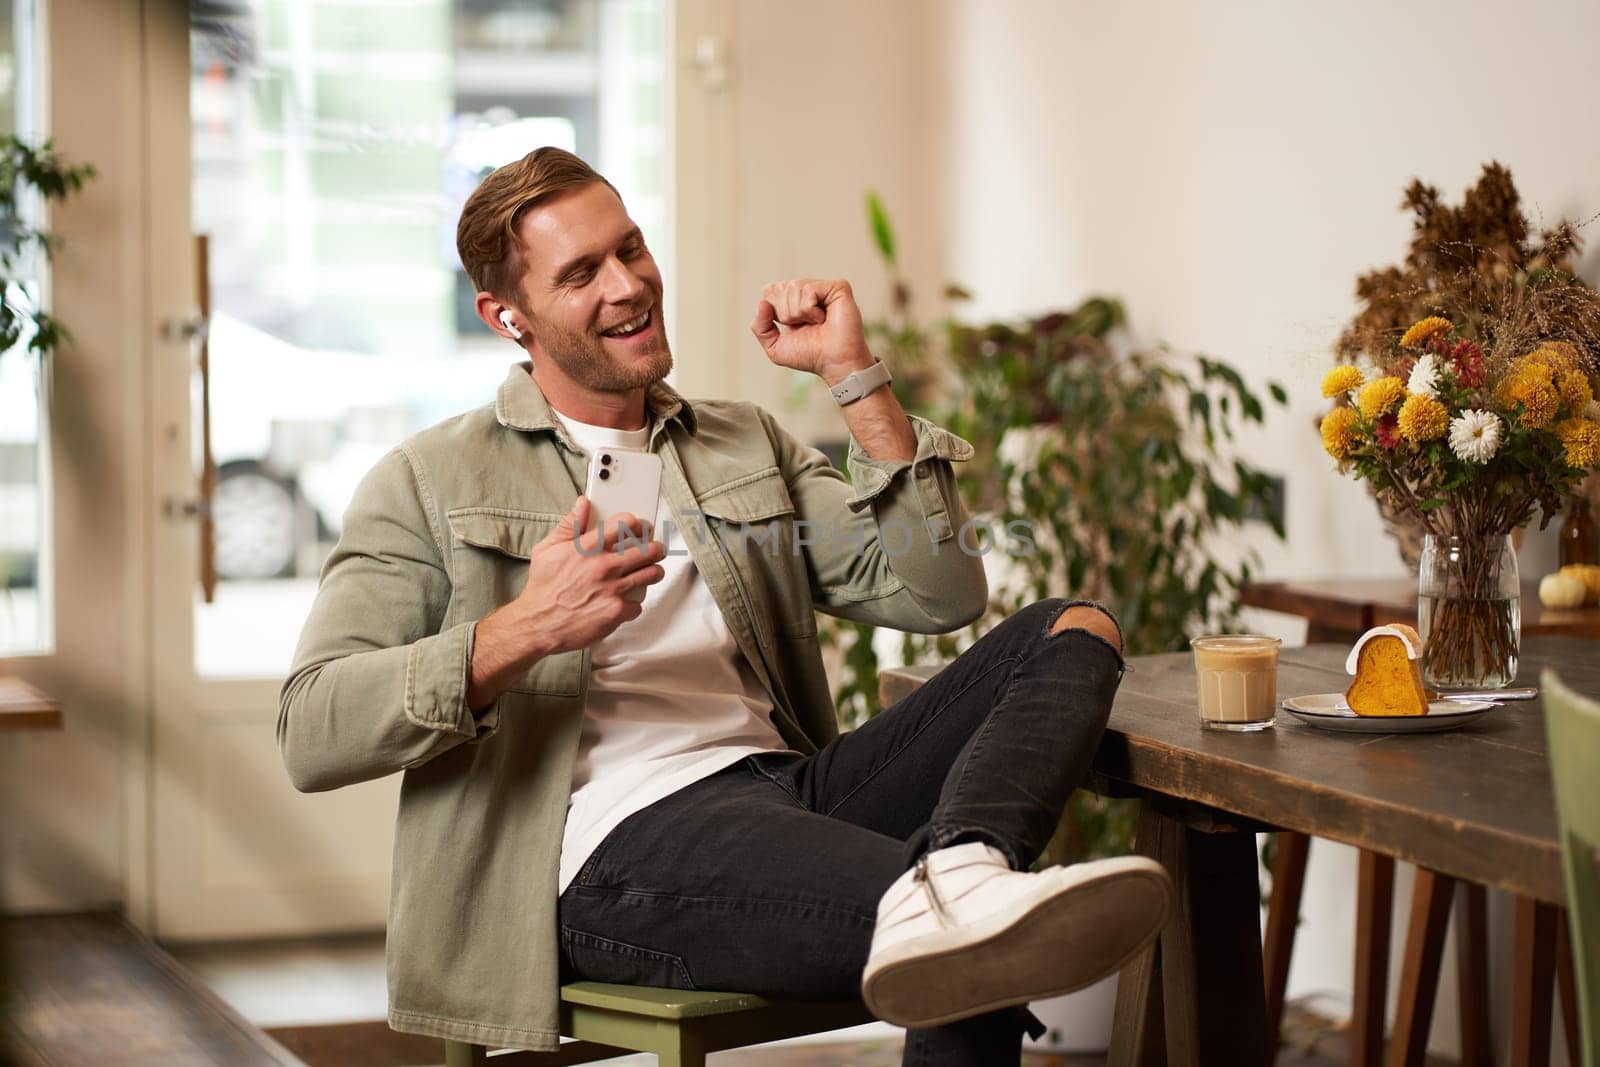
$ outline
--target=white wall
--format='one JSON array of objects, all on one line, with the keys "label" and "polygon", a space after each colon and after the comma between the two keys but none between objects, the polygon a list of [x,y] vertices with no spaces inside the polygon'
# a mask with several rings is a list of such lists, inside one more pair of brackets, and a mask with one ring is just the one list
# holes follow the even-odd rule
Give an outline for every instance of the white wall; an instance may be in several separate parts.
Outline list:
[{"label": "white wall", "polygon": [[[1534,217],[1588,216],[1600,210],[1600,125],[1593,122],[1600,86],[1592,45],[1600,36],[1600,5],[1580,0],[1516,6],[1362,0],[1338,5],[1017,0],[948,0],[943,66],[949,80],[949,145],[934,166],[950,173],[944,209],[950,272],[973,287],[982,313],[1010,314],[1057,306],[1099,289],[1123,296],[1139,334],[1229,359],[1257,383],[1276,377],[1294,397],[1257,444],[1257,460],[1288,475],[1289,543],[1266,551],[1266,569],[1276,576],[1403,574],[1357,482],[1332,475],[1312,426],[1323,405],[1315,391],[1340,326],[1353,312],[1355,275],[1403,256],[1410,218],[1397,210],[1403,185],[1417,174],[1456,201],[1487,159],[1509,165]],[[1591,249],[1585,274],[1593,280],[1600,257]]]},{"label": "white wall", "polygon": [[[801,436],[844,436],[844,422],[819,384],[811,392],[813,404],[798,410],[789,406],[792,373],[772,366],[748,331],[762,284],[791,277],[847,277],[868,319],[884,314],[889,303],[886,277],[868,233],[863,195],[870,186],[884,198],[898,230],[901,263],[917,292],[931,296],[943,281],[943,227],[928,224],[938,211],[938,186],[927,167],[940,119],[931,90],[943,79],[923,66],[936,28],[927,17],[938,12],[920,0],[824,0],[799,7],[785,0],[743,0],[734,6],[733,88],[736,105],[736,211],[730,291],[719,311],[725,323],[724,341],[731,363],[722,395],[744,397],[764,404]],[[696,358],[694,353],[678,352],[680,361]]]}]

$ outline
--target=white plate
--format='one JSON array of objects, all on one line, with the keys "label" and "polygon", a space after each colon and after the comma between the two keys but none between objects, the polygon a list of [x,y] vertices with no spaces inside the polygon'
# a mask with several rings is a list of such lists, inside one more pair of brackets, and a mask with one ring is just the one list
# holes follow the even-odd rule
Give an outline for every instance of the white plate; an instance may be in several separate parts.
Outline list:
[{"label": "white plate", "polygon": [[1337,731],[1365,733],[1400,733],[1433,732],[1457,728],[1480,717],[1500,705],[1487,700],[1440,700],[1430,703],[1428,714],[1421,716],[1360,716],[1350,709],[1342,693],[1323,693],[1288,698],[1282,701],[1282,708],[1302,721],[1317,728]]}]

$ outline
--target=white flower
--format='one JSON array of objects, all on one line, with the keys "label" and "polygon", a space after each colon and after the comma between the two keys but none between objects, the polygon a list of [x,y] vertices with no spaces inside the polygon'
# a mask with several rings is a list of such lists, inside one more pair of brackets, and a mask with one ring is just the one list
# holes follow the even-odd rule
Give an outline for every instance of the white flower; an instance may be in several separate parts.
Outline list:
[{"label": "white flower", "polygon": [[1485,463],[1495,455],[1501,441],[1501,420],[1493,413],[1479,409],[1468,409],[1450,421],[1449,442],[1452,451],[1464,462]]},{"label": "white flower", "polygon": [[1436,399],[1440,373],[1438,358],[1430,352],[1419,358],[1414,365],[1407,383],[1407,391],[1412,394],[1425,396]]},{"label": "white flower", "polygon": [[1361,374],[1363,383],[1369,383],[1383,377],[1385,373],[1371,356],[1363,353],[1356,358],[1355,365]]}]

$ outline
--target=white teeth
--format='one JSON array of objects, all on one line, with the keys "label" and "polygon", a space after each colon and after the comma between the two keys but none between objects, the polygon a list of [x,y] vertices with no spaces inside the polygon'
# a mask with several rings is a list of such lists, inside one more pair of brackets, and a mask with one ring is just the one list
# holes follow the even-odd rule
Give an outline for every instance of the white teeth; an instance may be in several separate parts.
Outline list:
[{"label": "white teeth", "polygon": [[604,336],[615,336],[630,333],[643,327],[649,321],[650,313],[648,310],[634,320],[602,332]]}]

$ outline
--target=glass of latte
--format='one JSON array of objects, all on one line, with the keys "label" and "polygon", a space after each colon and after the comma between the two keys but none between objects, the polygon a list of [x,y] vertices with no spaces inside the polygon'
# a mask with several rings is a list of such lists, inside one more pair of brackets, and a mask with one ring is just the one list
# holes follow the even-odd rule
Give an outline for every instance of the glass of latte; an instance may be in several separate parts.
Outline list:
[{"label": "glass of latte", "polygon": [[1191,640],[1198,680],[1200,719],[1204,728],[1233,731],[1254,731],[1273,727],[1277,702],[1276,690],[1278,653],[1282,639],[1261,635],[1237,634],[1213,634]]}]

